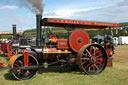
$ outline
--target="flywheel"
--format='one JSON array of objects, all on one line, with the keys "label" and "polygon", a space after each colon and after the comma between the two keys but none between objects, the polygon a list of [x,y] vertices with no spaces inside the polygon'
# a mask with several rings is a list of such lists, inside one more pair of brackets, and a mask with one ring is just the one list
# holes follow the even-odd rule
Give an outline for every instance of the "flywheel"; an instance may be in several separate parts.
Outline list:
[{"label": "flywheel", "polygon": [[85,45],[90,43],[90,39],[87,33],[83,30],[74,30],[76,31],[72,32],[69,38],[69,44],[72,50],[76,52],[80,52],[78,51]]}]

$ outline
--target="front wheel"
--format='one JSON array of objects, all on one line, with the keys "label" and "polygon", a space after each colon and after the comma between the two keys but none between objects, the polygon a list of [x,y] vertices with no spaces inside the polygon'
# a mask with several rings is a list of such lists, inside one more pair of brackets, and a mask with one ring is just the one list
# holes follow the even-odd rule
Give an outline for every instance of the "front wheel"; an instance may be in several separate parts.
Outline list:
[{"label": "front wheel", "polygon": [[[9,62],[9,65],[11,68],[12,69],[11,72],[16,79],[21,80],[27,80],[31,78],[36,74],[38,70],[36,69],[14,69],[18,67],[23,67],[24,65],[24,56],[22,55],[20,56],[16,55],[12,57]],[[37,59],[33,56],[29,56],[29,59],[28,66],[37,65],[38,65],[38,63]]]},{"label": "front wheel", "polygon": [[104,48],[101,46],[97,44],[90,44],[83,46],[78,53],[77,59],[78,57],[78,63],[79,67],[81,70],[82,71],[87,74],[97,74],[102,72],[105,68],[107,64],[108,57],[106,52]]}]

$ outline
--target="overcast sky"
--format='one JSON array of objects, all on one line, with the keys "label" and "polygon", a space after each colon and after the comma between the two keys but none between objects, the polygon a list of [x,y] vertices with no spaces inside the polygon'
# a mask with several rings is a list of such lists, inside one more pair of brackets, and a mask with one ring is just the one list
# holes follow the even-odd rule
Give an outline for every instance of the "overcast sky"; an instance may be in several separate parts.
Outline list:
[{"label": "overcast sky", "polygon": [[[128,22],[128,0],[44,0],[44,10],[43,17],[56,18],[73,19],[84,20],[97,21],[110,22],[114,22],[118,23],[123,22]],[[37,27],[35,25],[35,14],[29,10],[29,9],[24,6],[21,5],[23,4],[18,4],[20,0],[0,0],[0,31],[8,31],[12,30],[11,26],[13,25],[11,24],[17,24],[18,30],[23,30],[33,28]]]}]

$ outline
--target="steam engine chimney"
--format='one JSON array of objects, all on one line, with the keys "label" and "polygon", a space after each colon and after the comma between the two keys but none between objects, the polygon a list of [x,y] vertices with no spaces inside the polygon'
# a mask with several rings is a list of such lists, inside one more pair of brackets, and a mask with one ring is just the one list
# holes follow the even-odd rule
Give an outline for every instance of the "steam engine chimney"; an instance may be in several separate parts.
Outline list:
[{"label": "steam engine chimney", "polygon": [[13,35],[13,40],[16,41],[16,25],[14,24],[12,25]]},{"label": "steam engine chimney", "polygon": [[39,47],[41,46],[41,38],[42,34],[41,36],[42,30],[41,25],[42,15],[41,14],[37,14],[36,17],[36,27],[37,25],[36,30],[36,46]]}]

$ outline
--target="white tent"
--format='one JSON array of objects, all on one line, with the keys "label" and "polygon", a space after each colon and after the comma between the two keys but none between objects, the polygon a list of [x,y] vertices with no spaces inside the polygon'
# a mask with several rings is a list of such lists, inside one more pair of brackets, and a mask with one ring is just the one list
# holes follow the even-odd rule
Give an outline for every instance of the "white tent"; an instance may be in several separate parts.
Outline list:
[{"label": "white tent", "polygon": [[118,43],[121,45],[128,44],[128,36],[120,36],[118,39]]}]

